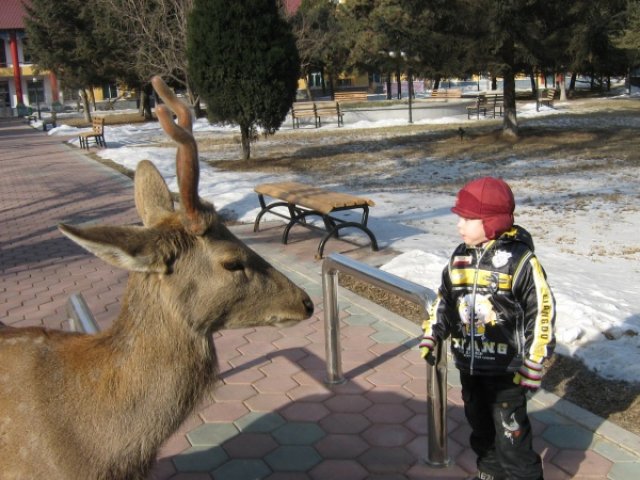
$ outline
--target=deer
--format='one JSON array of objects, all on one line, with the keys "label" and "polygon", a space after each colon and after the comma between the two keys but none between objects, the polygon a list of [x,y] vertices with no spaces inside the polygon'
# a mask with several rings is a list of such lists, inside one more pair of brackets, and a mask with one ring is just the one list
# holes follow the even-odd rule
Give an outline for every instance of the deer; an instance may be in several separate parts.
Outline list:
[{"label": "deer", "polygon": [[215,387],[219,374],[213,333],[221,329],[292,325],[312,316],[314,306],[308,294],[232,234],[214,208],[198,195],[199,171],[197,144],[193,135],[191,113],[159,76],[154,76],[151,83],[164,103],[155,112],[164,131],[177,144],[176,165],[179,195],[178,209],[163,177],[151,161],[143,160],[137,165],[134,180],[134,202],[143,225],[113,226],[85,226],[57,225],[63,234],[102,260],[129,271],[118,316],[109,327],[93,335],[38,327],[0,327],[0,479],[98,480],[141,479],[148,477],[160,447]]}]

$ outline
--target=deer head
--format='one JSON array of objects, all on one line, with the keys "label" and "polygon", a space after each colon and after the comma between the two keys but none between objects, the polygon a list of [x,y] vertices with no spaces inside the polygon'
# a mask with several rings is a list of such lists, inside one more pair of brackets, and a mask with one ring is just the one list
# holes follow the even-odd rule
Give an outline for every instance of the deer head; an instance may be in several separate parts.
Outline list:
[{"label": "deer head", "polygon": [[[61,231],[70,238],[105,261],[119,267],[144,274],[140,277],[157,284],[173,302],[173,308],[184,310],[182,314],[198,330],[210,331],[225,327],[244,327],[256,325],[282,325],[308,318],[312,312],[313,306],[307,295],[241,242],[225,227],[212,205],[200,199],[197,192],[199,173],[197,146],[192,133],[191,113],[159,77],[153,77],[152,84],[166,105],[159,105],[155,111],[164,130],[178,145],[176,163],[181,209],[175,212],[171,195],[161,175],[150,161],[141,161],[135,173],[135,204],[144,226],[76,228],[60,224]],[[177,124],[173,120],[169,108],[177,115]]]}]

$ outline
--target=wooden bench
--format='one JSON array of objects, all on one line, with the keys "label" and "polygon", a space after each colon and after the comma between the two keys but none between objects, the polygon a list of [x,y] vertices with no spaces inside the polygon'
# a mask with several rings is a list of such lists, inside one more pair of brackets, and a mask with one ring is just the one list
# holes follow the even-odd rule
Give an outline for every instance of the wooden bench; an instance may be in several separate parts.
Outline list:
[{"label": "wooden bench", "polygon": [[79,134],[79,139],[81,148],[89,149],[89,140],[92,139],[94,140],[97,146],[107,147],[104,137],[104,117],[94,117],[92,120],[92,131],[88,132],[84,132]]},{"label": "wooden bench", "polygon": [[315,106],[314,102],[308,101],[304,101],[302,102],[294,102],[291,107],[292,124],[294,129],[300,127],[300,119],[309,118],[313,118],[314,123],[317,128],[317,120],[315,110]]},{"label": "wooden bench", "polygon": [[292,104],[291,111],[292,120],[294,129],[300,127],[300,119],[307,118],[314,118],[314,123],[316,128],[321,127],[322,123],[321,119],[324,117],[337,117],[338,121],[338,126],[342,126],[343,122],[343,117],[338,103],[334,101],[323,101],[317,102],[306,101],[302,102],[295,102]]},{"label": "wooden bench", "polygon": [[[340,229],[349,228],[355,228],[361,230],[370,238],[372,251],[378,251],[377,241],[371,230],[367,227],[369,208],[375,203],[368,199],[347,194],[330,191],[315,186],[294,182],[283,182],[257,185],[254,190],[257,194],[261,208],[254,222],[254,232],[258,232],[260,221],[265,214],[269,213],[288,220],[282,236],[282,243],[287,245],[289,232],[294,225],[301,225],[309,228],[322,230],[326,232],[319,244],[316,259],[322,259],[326,242],[333,236],[338,237]],[[351,221],[335,217],[334,213],[354,209],[362,209],[362,214],[359,222]],[[306,222],[308,216],[316,216],[322,219],[324,228]],[[288,215],[279,211],[273,211],[278,207],[287,207]],[[265,202],[265,196],[278,200],[269,204]]]},{"label": "wooden bench", "polygon": [[340,109],[338,102],[332,101],[319,101],[315,103],[315,110],[317,126],[320,127],[321,125],[321,118],[326,117],[337,117],[338,125],[339,127],[343,125],[343,115]]},{"label": "wooden bench", "polygon": [[474,113],[479,120],[481,114],[486,117],[490,112],[493,118],[503,115],[503,107],[504,95],[497,93],[483,93],[478,95],[476,102],[473,106],[467,106],[468,118],[469,120]]},{"label": "wooden bench", "polygon": [[367,90],[345,90],[341,91],[334,91],[334,100],[341,104],[363,102],[368,102],[368,94]]},{"label": "wooden bench", "polygon": [[462,89],[434,89],[431,93],[431,98],[442,98],[446,99],[451,98],[462,98]]},{"label": "wooden bench", "polygon": [[549,88],[551,89],[546,89],[539,92],[538,97],[538,101],[541,105],[546,103],[549,107],[553,107],[554,98],[555,98],[556,89],[554,88]]},{"label": "wooden bench", "polygon": [[468,119],[470,119],[472,114],[476,114],[478,120],[481,114],[486,117],[487,109],[487,98],[485,94],[479,94],[476,99],[475,104],[467,107]]},{"label": "wooden bench", "polygon": [[487,109],[486,114],[492,113],[492,117],[495,118],[498,116],[502,117],[503,113],[504,95],[500,93],[486,93]]}]

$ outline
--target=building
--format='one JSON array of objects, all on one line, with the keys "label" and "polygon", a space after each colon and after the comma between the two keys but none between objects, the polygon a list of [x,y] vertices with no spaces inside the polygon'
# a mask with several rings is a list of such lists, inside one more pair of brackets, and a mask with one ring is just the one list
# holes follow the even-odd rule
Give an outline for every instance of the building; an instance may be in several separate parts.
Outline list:
[{"label": "building", "polygon": [[7,117],[25,114],[26,107],[30,107],[35,111],[42,109],[49,109],[60,101],[60,94],[56,76],[51,72],[46,71],[37,73],[29,54],[25,28],[24,17],[26,13],[22,0],[2,0],[2,8],[0,12],[0,117]]}]

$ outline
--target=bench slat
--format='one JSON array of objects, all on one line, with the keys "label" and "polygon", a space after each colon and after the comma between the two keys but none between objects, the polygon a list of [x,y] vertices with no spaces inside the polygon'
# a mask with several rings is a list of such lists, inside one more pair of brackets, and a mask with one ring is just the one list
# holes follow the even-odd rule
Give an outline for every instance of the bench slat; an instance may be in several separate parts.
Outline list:
[{"label": "bench slat", "polygon": [[255,187],[255,192],[283,200],[289,203],[298,205],[315,210],[323,214],[328,214],[336,209],[348,207],[369,206],[374,206],[375,204],[372,200],[343,193],[327,191],[321,188],[295,182],[282,182],[276,183],[262,184]]}]

